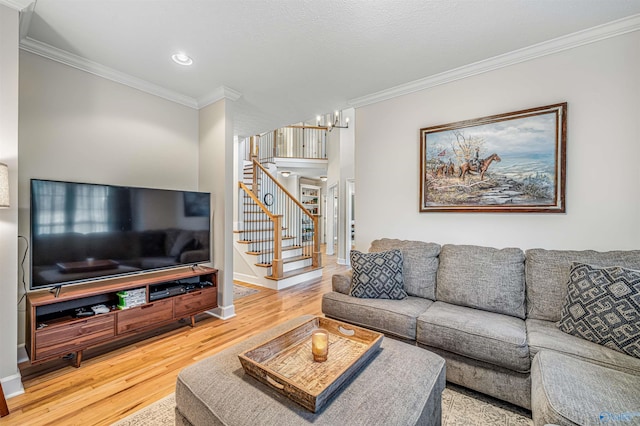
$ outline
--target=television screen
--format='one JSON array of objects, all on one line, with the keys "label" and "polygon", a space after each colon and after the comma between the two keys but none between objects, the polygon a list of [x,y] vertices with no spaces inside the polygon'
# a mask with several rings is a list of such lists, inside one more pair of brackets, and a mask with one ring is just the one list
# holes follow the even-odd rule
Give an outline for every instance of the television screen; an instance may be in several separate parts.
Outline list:
[{"label": "television screen", "polygon": [[210,193],[129,187],[32,179],[31,184],[31,289],[50,287],[127,274],[201,263],[210,261],[209,241],[210,237]]}]

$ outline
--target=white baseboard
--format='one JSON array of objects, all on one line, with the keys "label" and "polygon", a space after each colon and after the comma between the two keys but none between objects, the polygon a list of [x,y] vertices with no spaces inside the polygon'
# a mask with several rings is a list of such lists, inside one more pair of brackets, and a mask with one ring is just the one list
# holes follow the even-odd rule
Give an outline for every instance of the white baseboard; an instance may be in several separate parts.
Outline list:
[{"label": "white baseboard", "polygon": [[29,358],[27,353],[26,350],[25,344],[19,344],[17,350],[17,360],[18,364],[29,361]]},{"label": "white baseboard", "polygon": [[215,317],[225,320],[229,319],[236,316],[235,312],[235,308],[233,304],[229,306],[220,306],[209,311],[207,311],[207,313]]},{"label": "white baseboard", "polygon": [[350,265],[349,260],[349,259],[342,258],[338,258],[337,263],[340,265]]},{"label": "white baseboard", "polygon": [[301,275],[279,280],[272,280],[243,274],[234,272],[234,280],[244,282],[250,284],[275,290],[281,290],[296,285],[320,280],[322,276],[322,270],[318,269]]},{"label": "white baseboard", "polygon": [[21,380],[21,376],[19,372],[15,374],[7,377],[5,377],[0,379],[5,396],[6,399],[16,396],[20,395],[25,393]]},{"label": "white baseboard", "polygon": [[261,278],[254,275],[251,275],[234,272],[233,277],[234,280],[263,287],[272,289],[277,290],[277,285],[276,281],[265,279],[267,278]]}]

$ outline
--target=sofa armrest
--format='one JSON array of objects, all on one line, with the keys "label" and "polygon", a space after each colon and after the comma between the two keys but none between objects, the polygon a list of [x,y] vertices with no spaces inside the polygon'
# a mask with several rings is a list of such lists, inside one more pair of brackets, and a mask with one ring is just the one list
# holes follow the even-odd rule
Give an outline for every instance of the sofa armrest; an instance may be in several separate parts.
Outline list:
[{"label": "sofa armrest", "polygon": [[350,290],[352,278],[352,270],[347,271],[347,272],[339,274],[334,274],[332,277],[332,291],[348,295],[350,294]]}]

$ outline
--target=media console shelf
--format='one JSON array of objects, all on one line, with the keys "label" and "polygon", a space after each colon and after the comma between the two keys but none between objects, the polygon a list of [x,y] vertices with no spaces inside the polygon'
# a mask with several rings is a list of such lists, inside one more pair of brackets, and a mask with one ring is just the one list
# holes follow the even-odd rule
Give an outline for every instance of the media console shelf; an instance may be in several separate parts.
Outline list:
[{"label": "media console shelf", "polygon": [[[128,276],[65,287],[60,290],[57,296],[46,290],[32,292],[27,295],[26,349],[32,365],[71,354],[75,354],[74,366],[80,367],[83,350],[89,347],[104,343],[139,332],[143,332],[168,323],[190,317],[191,326],[195,326],[195,315],[217,307],[217,269],[199,266]],[[144,288],[144,298],[137,306],[124,309],[117,308],[119,299],[118,292]],[[93,314],[91,306],[106,305],[108,312]]]}]

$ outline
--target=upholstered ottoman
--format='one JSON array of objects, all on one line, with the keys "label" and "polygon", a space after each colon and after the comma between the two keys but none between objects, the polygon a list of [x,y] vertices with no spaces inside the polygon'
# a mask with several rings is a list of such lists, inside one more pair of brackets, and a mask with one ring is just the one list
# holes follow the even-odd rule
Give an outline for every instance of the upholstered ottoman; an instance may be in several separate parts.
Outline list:
[{"label": "upholstered ottoman", "polygon": [[546,424],[569,425],[595,425],[606,424],[619,425],[626,424],[640,425],[640,376],[602,366],[553,351],[542,350],[533,358],[531,375],[532,385],[532,414],[534,425],[541,426]]},{"label": "upholstered ottoman", "polygon": [[306,316],[285,323],[273,329],[258,335],[184,369],[178,376],[176,387],[176,425],[226,425],[233,426],[270,424],[285,425],[313,424],[318,425],[389,425],[439,425],[441,420],[441,394],[445,386],[445,364],[444,359],[426,350],[391,339],[385,338],[377,355],[319,412],[314,414],[244,373],[238,358],[238,354],[294,327],[312,317]]}]

